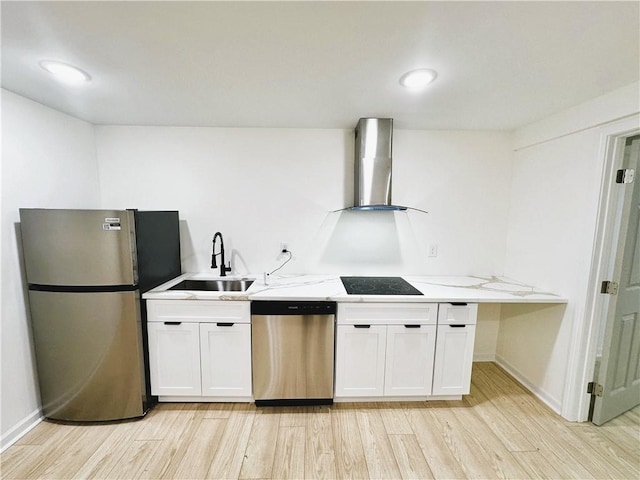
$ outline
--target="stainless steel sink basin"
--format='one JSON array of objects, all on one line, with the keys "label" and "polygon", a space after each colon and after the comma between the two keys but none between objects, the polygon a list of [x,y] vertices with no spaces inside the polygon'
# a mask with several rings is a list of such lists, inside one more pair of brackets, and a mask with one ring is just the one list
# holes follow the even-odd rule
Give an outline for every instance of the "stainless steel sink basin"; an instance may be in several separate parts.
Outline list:
[{"label": "stainless steel sink basin", "polygon": [[180,290],[203,291],[215,291],[238,292],[243,292],[247,290],[253,282],[253,280],[245,279],[227,280],[184,280],[167,290]]}]

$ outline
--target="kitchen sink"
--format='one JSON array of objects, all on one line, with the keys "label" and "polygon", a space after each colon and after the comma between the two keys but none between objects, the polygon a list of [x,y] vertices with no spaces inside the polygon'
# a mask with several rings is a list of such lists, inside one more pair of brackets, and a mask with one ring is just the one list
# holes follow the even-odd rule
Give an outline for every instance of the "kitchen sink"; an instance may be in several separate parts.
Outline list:
[{"label": "kitchen sink", "polygon": [[253,282],[253,280],[245,279],[227,280],[184,280],[167,290],[180,290],[203,291],[214,291],[237,292],[243,292],[247,290]]}]

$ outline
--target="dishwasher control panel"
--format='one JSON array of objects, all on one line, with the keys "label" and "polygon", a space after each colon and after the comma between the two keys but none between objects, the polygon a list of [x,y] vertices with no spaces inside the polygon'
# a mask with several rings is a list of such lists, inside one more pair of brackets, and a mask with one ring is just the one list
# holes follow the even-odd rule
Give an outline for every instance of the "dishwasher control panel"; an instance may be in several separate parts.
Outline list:
[{"label": "dishwasher control panel", "polygon": [[317,301],[251,301],[251,313],[261,315],[318,315],[335,314],[337,310],[337,302]]}]

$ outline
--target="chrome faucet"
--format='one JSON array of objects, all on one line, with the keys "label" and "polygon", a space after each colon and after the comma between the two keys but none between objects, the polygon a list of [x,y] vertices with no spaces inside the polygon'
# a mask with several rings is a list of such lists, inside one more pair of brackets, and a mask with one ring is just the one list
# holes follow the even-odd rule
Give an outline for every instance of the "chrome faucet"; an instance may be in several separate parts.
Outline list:
[{"label": "chrome faucet", "polygon": [[[221,256],[220,276],[226,276],[226,272],[230,272],[231,270],[230,261],[229,266],[225,266],[225,257],[223,236],[220,232],[216,232],[213,238],[213,242],[211,264],[211,269],[217,268],[216,258],[217,254]],[[220,242],[220,252],[215,253],[216,240],[219,236]]]}]

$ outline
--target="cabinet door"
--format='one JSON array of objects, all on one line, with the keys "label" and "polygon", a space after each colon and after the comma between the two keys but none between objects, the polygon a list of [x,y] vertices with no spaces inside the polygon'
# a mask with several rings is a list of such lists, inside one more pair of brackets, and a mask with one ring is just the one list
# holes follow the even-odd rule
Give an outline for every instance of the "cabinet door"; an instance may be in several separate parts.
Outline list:
[{"label": "cabinet door", "polygon": [[391,325],[387,326],[386,359],[384,394],[390,396],[423,396],[431,394],[436,336],[436,325],[429,325]]},{"label": "cabinet door", "polygon": [[251,325],[236,323],[201,323],[200,328],[200,340],[202,379],[202,396],[237,397],[251,397]]},{"label": "cabinet door", "polygon": [[182,322],[148,322],[148,331],[151,391],[153,395],[166,396],[196,396],[201,395],[199,328],[198,323]]},{"label": "cabinet door", "polygon": [[468,394],[470,390],[471,374],[475,333],[475,325],[439,325],[437,331],[436,351],[435,358],[433,386],[432,395],[459,395]]},{"label": "cabinet door", "polygon": [[336,340],[336,376],[335,397],[367,397],[382,396],[384,392],[384,379],[386,336],[386,325],[338,325]]}]

